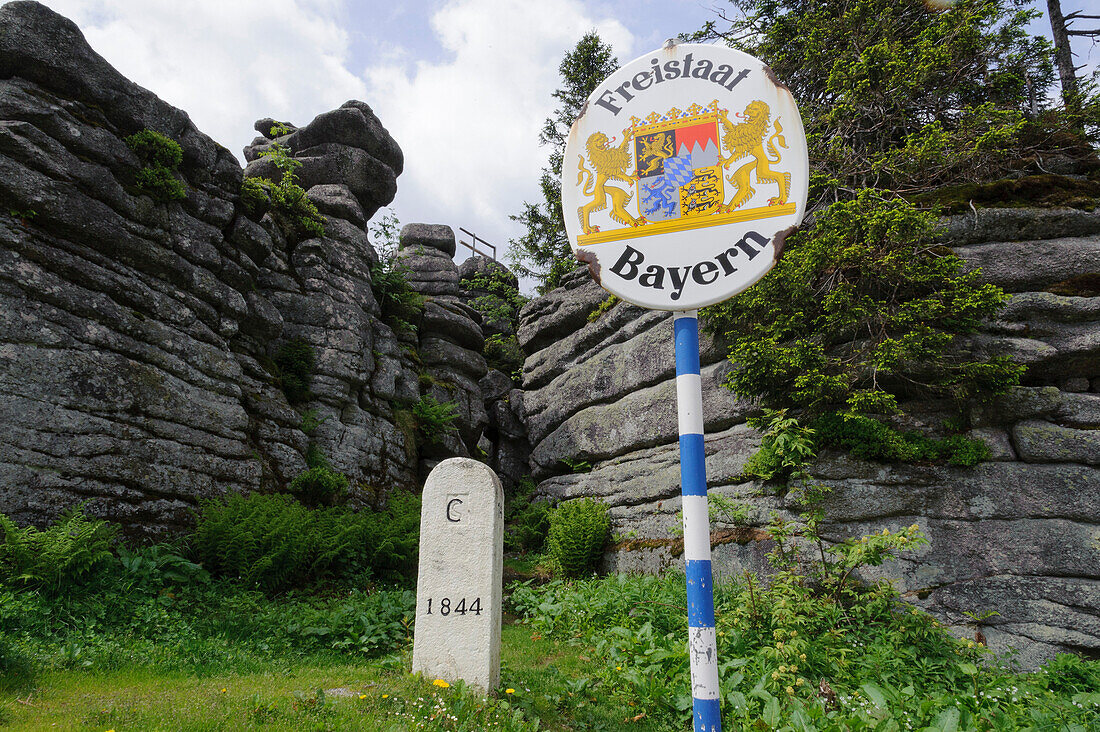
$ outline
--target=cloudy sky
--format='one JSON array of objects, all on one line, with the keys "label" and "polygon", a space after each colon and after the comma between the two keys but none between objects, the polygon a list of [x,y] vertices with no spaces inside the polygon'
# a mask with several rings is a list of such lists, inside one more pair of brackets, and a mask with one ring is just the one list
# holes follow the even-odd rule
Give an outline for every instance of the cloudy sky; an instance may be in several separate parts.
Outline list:
[{"label": "cloudy sky", "polygon": [[[233,0],[44,0],[46,4],[78,23],[93,47],[124,74],[190,114],[197,126],[243,159],[240,151],[254,136],[253,121],[268,116],[301,125],[352,98],[368,102],[405,152],[406,166],[393,207],[401,222],[443,223],[471,230],[503,250],[521,229],[507,217],[540,196],[536,182],[548,152],[537,144],[539,128],[554,106],[550,94],[559,84],[557,68],[563,55],[589,30],[596,29],[624,63],[662,44],[665,39],[700,27],[720,0]],[[1096,0],[1062,0],[1065,13]],[[1077,50],[1088,53],[1086,39],[1075,40]]]}]

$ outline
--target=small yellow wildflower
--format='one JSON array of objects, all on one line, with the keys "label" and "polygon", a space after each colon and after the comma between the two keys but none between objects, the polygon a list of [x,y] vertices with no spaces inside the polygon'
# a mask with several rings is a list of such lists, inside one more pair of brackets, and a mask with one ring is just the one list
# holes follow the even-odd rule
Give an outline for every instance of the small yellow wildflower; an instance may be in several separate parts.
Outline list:
[{"label": "small yellow wildflower", "polygon": [[789,695],[793,695],[794,693],[794,688],[791,686],[786,686],[786,691]]},{"label": "small yellow wildflower", "polygon": [[226,693],[227,691],[227,689],[225,688],[221,688],[220,691],[222,693]]},{"label": "small yellow wildflower", "polygon": [[919,527],[918,524],[914,523],[908,528],[912,531],[916,531]]},{"label": "small yellow wildflower", "polygon": [[795,685],[800,687],[801,686],[805,683],[805,680],[801,677],[799,677],[796,681]]},{"label": "small yellow wildflower", "polygon": [[383,694],[382,697],[382,699],[386,699],[389,698],[390,695],[388,694]]},{"label": "small yellow wildflower", "polygon": [[365,699],[366,697],[366,695],[364,694],[360,694],[358,698],[361,700]]},{"label": "small yellow wildflower", "polygon": [[442,688],[449,688],[450,684],[442,679],[437,679],[433,681],[433,685]]},{"label": "small yellow wildflower", "polygon": [[616,670],[619,671],[623,670],[622,669],[622,667],[620,666],[616,666]]},{"label": "small yellow wildflower", "polygon": [[505,690],[506,695],[507,694],[514,694],[515,690],[513,688],[509,688]]},{"label": "small yellow wildflower", "polygon": [[782,674],[782,673],[786,673],[787,669],[788,668],[784,665],[780,665],[778,668],[778,672]]}]

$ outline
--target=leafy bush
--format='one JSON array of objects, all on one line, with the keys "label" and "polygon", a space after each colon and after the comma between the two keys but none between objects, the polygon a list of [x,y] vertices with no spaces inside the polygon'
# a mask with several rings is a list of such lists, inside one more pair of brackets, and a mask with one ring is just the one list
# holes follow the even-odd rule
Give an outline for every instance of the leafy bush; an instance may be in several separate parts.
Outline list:
[{"label": "leafy bush", "polygon": [[478,311],[489,324],[508,324],[514,327],[517,323],[520,310],[529,300],[520,293],[514,277],[503,266],[492,262],[488,266],[485,274],[480,274],[462,279],[459,284],[463,290],[484,293],[470,300],[470,305]]},{"label": "leafy bush", "polygon": [[[866,588],[843,604],[821,599],[806,586],[783,582],[770,586],[749,577],[739,583],[715,587],[716,621],[723,730],[794,729],[798,730],[947,729],[1095,729],[1100,700],[1094,681],[1100,662],[1062,655],[1037,675],[1013,672],[1010,661],[995,659],[973,641],[958,641],[930,616],[900,603],[888,587]],[[661,576],[616,576],[514,587],[511,600],[514,609],[535,632],[579,647],[580,652],[601,662],[602,670],[587,684],[614,699],[632,702],[659,729],[688,728],[692,706],[684,576],[671,573]]]},{"label": "leafy bush", "polygon": [[177,142],[148,128],[125,138],[126,143],[143,164],[134,178],[138,188],[156,200],[164,202],[186,198],[186,191],[183,185],[176,177],[176,172],[182,161],[182,149]]},{"label": "leafy bush", "polygon": [[916,440],[908,440],[902,434],[876,419],[862,415],[831,413],[814,420],[813,426],[820,446],[846,449],[856,458],[867,460],[885,460],[910,461],[919,457],[919,446]]},{"label": "leafy bush", "polygon": [[594,567],[601,555],[609,537],[610,525],[606,504],[589,498],[562,502],[548,514],[549,525],[546,545],[551,564],[567,577],[575,577],[586,573]]},{"label": "leafy bush", "polygon": [[422,395],[418,401],[412,405],[411,411],[415,419],[418,432],[422,439],[429,443],[439,443],[444,435],[457,429],[454,423],[457,418],[456,405],[451,402],[439,402],[433,397],[429,395]]},{"label": "leafy bush", "polygon": [[160,544],[132,549],[120,544],[117,548],[117,557],[122,570],[122,581],[130,586],[143,586],[162,587],[168,585],[202,584],[209,581],[210,575],[202,566],[189,560],[169,545]]},{"label": "leafy bush", "polygon": [[796,472],[801,472],[802,467],[815,457],[813,430],[801,426],[796,418],[788,417],[786,410],[772,411],[768,409],[762,417],[749,419],[749,425],[763,430],[763,438],[760,450],[753,454],[746,463],[743,471],[744,475],[766,480],[785,478]]},{"label": "leafy bush", "polygon": [[[778,547],[770,556],[775,572],[768,583],[747,574],[740,583],[715,586],[715,611],[723,728],[735,730],[780,729],[1092,729],[1100,703],[1097,684],[1100,662],[1060,656],[1039,675],[1020,675],[1011,670],[1011,660],[994,659],[972,640],[957,641],[933,618],[901,602],[889,582],[865,586],[851,580],[860,567],[876,565],[924,542],[915,526],[852,539],[822,551],[820,561],[808,561],[798,544],[818,541],[815,527],[821,516],[809,516],[803,529],[775,520],[769,530]],[[679,729],[690,723],[692,703],[684,574],[668,573],[661,576],[618,576],[514,587],[510,603],[534,632],[574,644],[601,661],[605,670],[587,685],[637,705],[658,728]]]},{"label": "leafy bush", "polygon": [[1100,693],[1100,662],[1094,661],[1090,663],[1081,657],[1070,654],[1059,654],[1043,668],[1044,680],[1048,689],[1057,693],[1068,694],[1074,694],[1082,692],[1095,694]]},{"label": "leafy bush", "polygon": [[268,190],[267,180],[255,177],[246,177],[242,179],[241,190],[241,201],[246,211],[259,219],[271,209],[271,197]]},{"label": "leafy bush", "polygon": [[972,467],[983,461],[990,459],[991,453],[988,445],[980,439],[968,437],[964,435],[952,435],[940,440],[934,440],[930,450],[933,459],[941,459],[953,465],[968,467]]},{"label": "leafy bush", "polygon": [[407,591],[377,592],[365,597],[359,603],[339,605],[333,608],[316,605],[304,610],[288,628],[289,632],[304,639],[312,638],[342,653],[353,653],[369,656],[399,648],[410,641],[415,609],[415,593]]},{"label": "leafy bush", "polygon": [[40,531],[33,526],[20,529],[5,514],[0,514],[0,581],[19,586],[36,588],[55,593],[80,585],[96,575],[110,563],[112,558],[111,547],[117,533],[117,529],[103,520],[86,518],[80,505],[67,510],[46,530]]},{"label": "leafy bush", "polygon": [[852,456],[866,460],[895,461],[945,461],[954,465],[970,467],[990,457],[989,448],[983,441],[957,434],[938,439],[933,439],[916,432],[900,432],[876,419],[863,415],[830,413],[819,418],[812,424],[818,446],[846,449]]},{"label": "leafy bush", "polygon": [[321,527],[313,512],[289,496],[252,494],[247,496],[232,494],[222,503],[211,501],[204,504],[191,542],[195,556],[213,574],[240,579],[248,587],[256,587],[273,592],[307,584],[316,579],[328,569],[333,555],[349,548],[353,537],[336,534],[330,526]]},{"label": "leafy bush", "polygon": [[828,412],[889,414],[897,411],[901,397],[949,397],[959,401],[1003,393],[1017,383],[1024,369],[1006,357],[974,358],[958,346],[957,336],[974,331],[982,320],[993,315],[1008,298],[1000,288],[980,281],[980,271],[963,272],[959,257],[932,244],[933,217],[903,202],[882,200],[874,192],[864,191],[853,201],[836,203],[821,213],[811,227],[788,238],[783,258],[763,280],[741,295],[706,310],[709,327],[731,339],[730,359],[735,365],[728,383],[741,396],[762,398],[766,407],[799,409],[810,419]]},{"label": "leafy bush", "polygon": [[309,389],[316,362],[315,349],[307,341],[300,339],[293,339],[282,345],[276,354],[273,360],[277,370],[277,376],[280,385],[289,402],[293,404],[305,401],[311,397]]},{"label": "leafy bush", "polygon": [[370,267],[372,291],[379,306],[382,319],[397,333],[415,333],[424,307],[424,298],[409,283],[410,269],[399,262],[396,255],[399,249],[399,232],[400,222],[391,210],[387,211],[368,228],[368,235],[378,257],[377,262]]},{"label": "leafy bush", "polygon": [[272,592],[308,586],[335,575],[371,575],[391,579],[414,573],[419,520],[419,498],[399,494],[391,497],[387,510],[354,512],[343,507],[310,509],[288,495],[231,494],[223,501],[208,501],[203,504],[191,542],[195,556],[210,572],[223,577],[238,578],[248,586]]},{"label": "leafy bush", "polygon": [[276,182],[257,177],[243,178],[241,190],[242,204],[248,212],[255,216],[260,216],[269,209],[276,222],[287,235],[295,241],[308,238],[325,236],[325,219],[297,181],[295,169],[301,166],[301,162],[290,156],[289,147],[275,141],[268,149],[259,154],[270,159],[283,176]]},{"label": "leafy bush", "polygon": [[495,333],[485,339],[483,354],[490,369],[495,369],[509,375],[515,383],[521,382],[524,356],[517,337],[513,334],[507,334]]},{"label": "leafy bush", "polygon": [[391,259],[380,260],[371,270],[371,287],[380,308],[383,320],[393,328],[395,332],[416,332],[418,319],[424,308],[424,299],[408,282],[409,268]]},{"label": "leafy bush", "polygon": [[965,181],[987,180],[1005,174],[1024,153],[1022,138],[1028,122],[1023,113],[1016,110],[997,109],[991,102],[972,107],[968,107],[949,129],[939,119],[929,123],[906,136],[901,146],[885,152],[874,164],[876,170],[887,172],[896,187],[919,189]]},{"label": "leafy bush", "polygon": [[1073,122],[1053,113],[1035,115],[1035,107],[1047,105],[1046,91],[1053,78],[1048,42],[1029,33],[1027,26],[1036,12],[1012,0],[958,0],[931,12],[922,2],[883,0],[732,0],[738,11],[728,14],[729,28],[711,22],[699,35],[719,37],[766,62],[798,100],[815,172],[811,189],[811,209],[868,186],[912,192],[955,182],[1007,177],[1053,153],[1077,158],[1088,154],[1086,141],[1071,132]]},{"label": "leafy bush", "polygon": [[414,580],[416,576],[421,512],[421,500],[419,496],[405,492],[398,492],[389,496],[383,509],[376,511],[364,511],[357,513],[365,537],[362,550],[363,564],[369,567],[371,575],[378,579],[393,582]]},{"label": "leafy bush", "polygon": [[298,497],[300,501],[309,506],[334,505],[338,503],[345,497],[348,486],[348,478],[342,473],[332,470],[328,465],[317,465],[308,469],[292,479],[287,488],[288,492]]}]

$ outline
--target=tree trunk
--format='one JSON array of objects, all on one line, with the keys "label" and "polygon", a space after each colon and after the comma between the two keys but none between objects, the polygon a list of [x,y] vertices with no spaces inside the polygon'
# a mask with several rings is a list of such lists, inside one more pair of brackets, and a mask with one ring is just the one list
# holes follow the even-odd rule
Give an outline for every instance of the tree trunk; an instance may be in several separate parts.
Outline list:
[{"label": "tree trunk", "polygon": [[1047,0],[1048,14],[1050,20],[1055,50],[1055,61],[1058,69],[1063,100],[1066,111],[1073,115],[1080,114],[1080,100],[1073,61],[1073,56],[1067,32],[1066,23],[1060,7],[1060,0]]}]

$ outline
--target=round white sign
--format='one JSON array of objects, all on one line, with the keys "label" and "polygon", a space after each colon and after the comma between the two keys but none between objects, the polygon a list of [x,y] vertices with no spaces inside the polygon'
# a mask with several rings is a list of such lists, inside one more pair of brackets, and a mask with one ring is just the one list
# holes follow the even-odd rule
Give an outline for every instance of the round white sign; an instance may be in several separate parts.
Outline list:
[{"label": "round white sign", "polygon": [[671,43],[620,68],[597,87],[571,129],[563,163],[562,200],[565,223],[573,251],[605,289],[627,301],[649,309],[689,310],[720,302],[752,286],[775,264],[787,233],[804,218],[808,184],[808,157],[801,117],[789,91],[762,62],[742,52],[719,46]]}]

